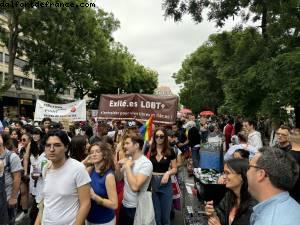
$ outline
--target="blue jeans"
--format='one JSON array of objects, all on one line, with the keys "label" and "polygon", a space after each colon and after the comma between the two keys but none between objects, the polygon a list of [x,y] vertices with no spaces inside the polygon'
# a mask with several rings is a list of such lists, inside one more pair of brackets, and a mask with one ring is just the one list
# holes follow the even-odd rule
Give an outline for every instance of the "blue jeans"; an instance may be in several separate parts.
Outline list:
[{"label": "blue jeans", "polygon": [[164,184],[160,184],[162,177],[163,176],[157,176],[153,175],[152,178],[151,182],[152,190],[152,197],[155,214],[155,218],[156,222],[157,225],[170,225],[170,216],[172,205],[172,204],[173,198],[172,200],[173,193],[171,181],[171,179],[169,179],[168,183]]},{"label": "blue jeans", "polygon": [[200,147],[192,147],[192,156],[193,166],[194,168],[198,168],[199,166],[200,154],[199,150],[200,152]]}]

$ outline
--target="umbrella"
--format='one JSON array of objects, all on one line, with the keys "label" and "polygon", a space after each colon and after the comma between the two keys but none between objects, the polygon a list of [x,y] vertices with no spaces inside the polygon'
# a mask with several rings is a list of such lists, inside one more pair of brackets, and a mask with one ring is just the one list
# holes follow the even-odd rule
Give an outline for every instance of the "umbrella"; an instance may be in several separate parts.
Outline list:
[{"label": "umbrella", "polygon": [[193,113],[192,112],[190,109],[184,108],[180,110],[180,113],[187,114]]},{"label": "umbrella", "polygon": [[200,111],[200,116],[209,116],[214,115],[214,112],[210,111],[202,111],[201,113]]}]

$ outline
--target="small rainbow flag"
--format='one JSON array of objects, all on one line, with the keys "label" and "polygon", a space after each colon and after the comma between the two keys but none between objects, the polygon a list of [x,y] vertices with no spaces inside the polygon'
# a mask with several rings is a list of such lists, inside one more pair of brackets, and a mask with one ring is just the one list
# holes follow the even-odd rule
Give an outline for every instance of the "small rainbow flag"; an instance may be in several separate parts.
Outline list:
[{"label": "small rainbow flag", "polygon": [[150,140],[152,136],[153,130],[152,131],[153,124],[154,114],[151,114],[151,115],[144,125],[142,127],[140,130],[141,135],[144,137],[144,141],[150,141]]}]

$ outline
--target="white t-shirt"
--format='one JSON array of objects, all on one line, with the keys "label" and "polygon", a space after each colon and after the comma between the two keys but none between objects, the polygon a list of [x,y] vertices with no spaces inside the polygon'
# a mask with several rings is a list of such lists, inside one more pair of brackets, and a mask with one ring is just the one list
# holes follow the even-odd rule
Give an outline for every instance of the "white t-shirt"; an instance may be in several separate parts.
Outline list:
[{"label": "white t-shirt", "polygon": [[46,174],[43,192],[44,200],[44,208],[42,221],[42,225],[71,225],[75,224],[76,218],[79,208],[79,199],[77,189],[78,188],[86,184],[90,183],[91,179],[83,164],[73,159],[69,158],[61,168],[55,170],[53,169],[48,169]]},{"label": "white t-shirt", "polygon": [[256,131],[251,132],[248,136],[248,144],[258,149],[262,147],[263,147],[261,136],[260,132]]},{"label": "white t-shirt", "polygon": [[[142,174],[149,177],[140,190],[146,191],[148,187],[150,182],[153,169],[153,166],[151,162],[148,158],[143,155],[136,160],[135,159],[132,169],[133,175]],[[124,181],[125,179],[124,194],[122,204],[127,208],[136,208],[137,206],[137,196],[138,192],[133,192],[130,187],[127,178],[125,170],[124,172]]]}]

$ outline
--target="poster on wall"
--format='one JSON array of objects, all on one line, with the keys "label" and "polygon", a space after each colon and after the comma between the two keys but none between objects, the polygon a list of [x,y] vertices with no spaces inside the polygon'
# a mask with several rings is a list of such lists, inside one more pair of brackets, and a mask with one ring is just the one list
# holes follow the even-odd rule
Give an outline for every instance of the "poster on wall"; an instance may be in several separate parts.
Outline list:
[{"label": "poster on wall", "polygon": [[59,121],[69,119],[67,120],[74,121],[86,121],[86,101],[84,100],[80,100],[73,102],[65,104],[54,104],[46,102],[41,100],[37,100],[36,103],[34,118],[35,121],[42,121],[43,118],[48,117],[52,119],[54,121]]},{"label": "poster on wall", "polygon": [[149,119],[150,115],[154,113],[154,122],[159,123],[171,124],[175,122],[177,113],[178,103],[178,96],[161,96],[141,94],[123,94],[121,95],[101,95],[99,104],[98,117],[100,119],[111,119],[130,120],[137,119],[145,121],[145,120]]}]

